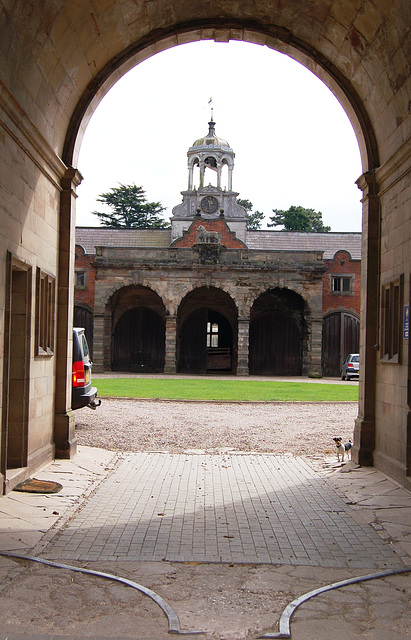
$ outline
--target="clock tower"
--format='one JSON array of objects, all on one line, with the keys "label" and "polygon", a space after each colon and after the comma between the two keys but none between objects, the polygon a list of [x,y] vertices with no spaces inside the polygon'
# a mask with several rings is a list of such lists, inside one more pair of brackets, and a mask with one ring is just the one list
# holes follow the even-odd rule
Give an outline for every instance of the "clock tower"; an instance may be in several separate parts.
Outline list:
[{"label": "clock tower", "polygon": [[207,135],[196,140],[187,152],[188,162],[188,187],[186,191],[182,191],[183,202],[173,208],[171,220],[173,242],[185,232],[196,219],[204,222],[223,218],[232,232],[234,232],[239,240],[245,241],[247,218],[245,209],[237,203],[238,192],[232,191],[232,179],[235,155],[228,142],[218,137],[215,132],[215,123],[212,115]]}]

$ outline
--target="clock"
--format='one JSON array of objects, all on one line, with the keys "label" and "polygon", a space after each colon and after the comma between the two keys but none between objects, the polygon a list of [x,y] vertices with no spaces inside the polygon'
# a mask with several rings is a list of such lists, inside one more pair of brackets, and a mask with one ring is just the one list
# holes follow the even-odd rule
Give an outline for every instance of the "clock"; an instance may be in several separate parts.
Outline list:
[{"label": "clock", "polygon": [[203,212],[212,214],[216,212],[218,208],[218,202],[217,198],[211,195],[209,195],[202,198],[200,205]]}]

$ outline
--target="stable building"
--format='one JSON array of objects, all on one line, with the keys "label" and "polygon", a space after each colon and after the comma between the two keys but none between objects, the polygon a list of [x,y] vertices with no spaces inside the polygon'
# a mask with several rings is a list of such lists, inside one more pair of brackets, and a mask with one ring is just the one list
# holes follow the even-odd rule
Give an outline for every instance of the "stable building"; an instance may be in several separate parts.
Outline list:
[{"label": "stable building", "polygon": [[361,233],[313,233],[274,231],[248,231],[246,211],[237,201],[239,193],[233,190],[234,153],[228,142],[216,136],[215,121],[211,118],[207,135],[196,140],[188,151],[188,188],[182,192],[183,202],[173,208],[170,229],[148,229],[76,228],[75,299],[74,325],[85,326],[92,347],[95,370],[204,374],[225,372],[238,375],[338,375],[342,357],[359,350],[359,333]]}]

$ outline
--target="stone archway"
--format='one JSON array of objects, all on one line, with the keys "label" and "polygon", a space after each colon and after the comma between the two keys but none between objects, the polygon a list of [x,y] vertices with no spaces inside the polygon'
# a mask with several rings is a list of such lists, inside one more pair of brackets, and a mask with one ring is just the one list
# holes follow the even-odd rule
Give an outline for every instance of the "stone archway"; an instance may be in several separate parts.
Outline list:
[{"label": "stone archway", "polygon": [[[53,442],[59,456],[70,456],[75,449],[74,423],[70,414],[70,340],[73,306],[71,292],[74,255],[74,226],[75,192],[81,178],[75,168],[82,134],[94,109],[117,79],[133,66],[161,50],[197,40],[212,39],[217,41],[242,40],[271,47],[296,59],[323,80],[340,100],[355,130],[361,152],[363,173],[358,183],[363,195],[363,226],[361,364],[359,418],[356,424],[354,456],[362,464],[374,464],[403,483],[410,469],[405,452],[411,417],[411,390],[405,395],[409,370],[407,337],[401,338],[398,361],[389,362],[379,351],[382,336],[379,324],[382,286],[400,288],[406,305],[410,300],[410,193],[409,96],[410,78],[408,61],[410,6],[406,0],[352,4],[334,0],[290,0],[286,3],[275,0],[199,3],[180,3],[172,0],[132,3],[121,0],[93,4],[68,1],[62,3],[4,2],[0,14],[2,32],[6,35],[0,65],[0,105],[2,124],[2,205],[7,223],[0,240],[2,279],[5,283],[7,251],[15,252],[17,257],[55,277],[57,292],[55,332],[59,349],[50,361],[39,361],[30,354],[30,388],[36,388],[36,380],[47,378],[49,389],[55,389],[55,402],[43,403],[41,421],[47,433],[30,441],[32,459],[40,441]],[[383,386],[389,385],[393,392],[388,399]],[[29,430],[36,427],[30,417]]]},{"label": "stone archway", "polygon": [[106,306],[106,327],[104,340],[110,353],[109,367],[106,362],[106,368],[119,371],[129,371],[145,373],[164,371],[165,349],[165,307],[160,297],[151,288],[135,285],[130,285],[117,290],[111,297]]},{"label": "stone archway", "polygon": [[221,290],[213,287],[202,287],[191,292],[184,298],[179,307],[177,329],[177,367],[179,372],[190,373],[226,372],[235,373],[237,364],[237,310],[235,304],[228,294]]},{"label": "stone archway", "polygon": [[[361,442],[358,452],[358,461],[371,463],[375,444],[375,430],[376,353],[371,346],[378,328],[379,260],[380,217],[381,211],[377,195],[378,183],[375,172],[380,163],[378,139],[373,124],[379,119],[376,112],[370,117],[368,97],[376,88],[373,81],[366,87],[356,80],[350,61],[345,65],[339,46],[332,35],[322,38],[322,20],[312,15],[311,6],[307,14],[312,24],[311,29],[300,32],[301,3],[297,10],[292,9],[285,22],[267,21],[266,17],[250,21],[249,16],[242,13],[220,17],[205,15],[201,18],[189,16],[187,20],[177,18],[159,30],[145,32],[144,36],[133,41],[97,72],[84,90],[73,112],[65,140],[63,157],[69,165],[76,164],[83,131],[95,108],[115,81],[136,64],[156,53],[158,48],[162,50],[188,42],[205,39],[214,39],[218,41],[241,40],[271,47],[294,58],[318,76],[334,93],[344,108],[354,128],[360,149],[364,173],[358,184],[363,193],[363,216],[366,232],[363,237],[363,251],[368,261],[362,277],[363,301],[363,312],[367,318],[363,342],[362,368],[369,382],[367,391],[369,402],[360,394],[359,418],[356,427],[357,433],[356,442]],[[365,54],[364,44],[357,29],[344,23],[344,29],[356,56]],[[321,359],[319,355],[314,368],[313,373],[321,369]],[[334,27],[342,29],[338,19]],[[335,16],[330,16],[331,22],[335,22]]]}]

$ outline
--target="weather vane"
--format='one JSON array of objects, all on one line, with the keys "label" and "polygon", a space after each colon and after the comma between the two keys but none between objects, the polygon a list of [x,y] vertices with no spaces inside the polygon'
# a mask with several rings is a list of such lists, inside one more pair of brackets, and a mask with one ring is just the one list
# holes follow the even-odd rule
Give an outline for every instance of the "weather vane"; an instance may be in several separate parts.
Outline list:
[{"label": "weather vane", "polygon": [[213,121],[213,108],[212,103],[213,105],[213,100],[211,96],[208,102],[208,105],[211,106],[211,121]]}]

